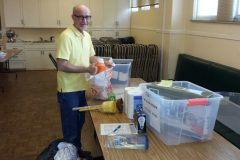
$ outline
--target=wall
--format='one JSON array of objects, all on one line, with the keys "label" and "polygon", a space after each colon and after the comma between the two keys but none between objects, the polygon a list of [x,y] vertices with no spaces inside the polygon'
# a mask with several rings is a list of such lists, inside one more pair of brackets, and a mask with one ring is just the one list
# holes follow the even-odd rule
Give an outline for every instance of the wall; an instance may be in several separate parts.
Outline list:
[{"label": "wall", "polygon": [[[160,6],[160,8],[157,8],[151,7],[150,10],[142,10],[139,8],[140,9],[136,12],[131,12],[131,32],[130,30],[131,36],[133,36],[135,38],[135,42],[139,44],[154,44],[158,45],[159,50],[160,49],[162,41],[162,31],[161,29],[163,17],[158,15],[161,15],[163,10],[163,6]],[[159,61],[161,61],[160,56],[158,57]]]},{"label": "wall", "polygon": [[[240,69],[240,28],[239,24],[226,24],[202,23],[192,22],[188,20],[186,22],[186,32],[185,41],[186,39],[185,48],[185,53],[193,55],[205,59],[223,64],[229,66]],[[192,0],[187,0],[187,11],[186,15],[187,19],[191,19],[193,4]]]},{"label": "wall", "polygon": [[[190,21],[192,17],[193,7],[193,0],[165,0],[165,4],[164,1],[160,0],[160,7],[158,11],[143,11],[132,13],[132,18],[139,18],[134,21],[131,21],[131,36],[136,37],[136,43],[143,43],[147,44],[152,43],[157,44],[162,52],[163,63],[162,64],[162,79],[173,79],[174,77],[177,60],[179,53],[185,53],[205,59],[219,63],[239,69],[240,69],[240,29],[239,25],[235,24],[203,23]],[[149,31],[145,28],[152,28],[146,24],[148,23],[141,23],[137,21],[143,21],[143,19],[140,19],[140,14],[142,18],[144,12],[149,14],[147,15],[160,22],[156,22],[157,26],[155,26],[154,30]],[[132,27],[138,25],[138,28],[134,28]],[[154,34],[155,30],[157,30],[157,34]],[[150,31],[153,34],[149,34]],[[146,38],[146,33],[148,35]]]},{"label": "wall", "polygon": [[[131,17],[131,34],[135,39],[137,43],[148,44],[152,43],[158,45],[159,49],[159,62],[161,62],[161,70],[163,70],[159,73],[162,79],[166,79],[173,78],[173,70],[175,71],[176,62],[177,60],[177,56],[180,51],[183,52],[184,44],[184,10],[185,5],[184,0],[168,0],[166,1],[160,0],[159,10],[152,7],[147,11],[142,11],[140,8],[138,12],[132,12]],[[146,17],[152,17],[147,19],[147,18],[144,19],[141,17],[145,17],[145,15],[149,15]],[[154,20],[154,26],[153,22],[148,22]]]}]

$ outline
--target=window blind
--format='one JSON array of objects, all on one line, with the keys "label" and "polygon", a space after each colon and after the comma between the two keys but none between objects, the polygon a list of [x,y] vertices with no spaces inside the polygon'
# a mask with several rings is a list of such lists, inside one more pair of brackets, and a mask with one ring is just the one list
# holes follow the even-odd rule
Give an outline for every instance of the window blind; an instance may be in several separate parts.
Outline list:
[{"label": "window blind", "polygon": [[240,0],[195,0],[194,2],[194,6],[193,19],[196,20],[203,20],[222,21],[240,21],[240,7],[239,9],[240,4]]},{"label": "window blind", "polygon": [[219,0],[218,3],[218,7],[216,20],[219,21],[233,21],[235,16],[237,15],[237,8],[238,0]]},{"label": "window blind", "polygon": [[159,4],[159,0],[131,0],[131,8],[134,8],[146,6],[150,6]]}]

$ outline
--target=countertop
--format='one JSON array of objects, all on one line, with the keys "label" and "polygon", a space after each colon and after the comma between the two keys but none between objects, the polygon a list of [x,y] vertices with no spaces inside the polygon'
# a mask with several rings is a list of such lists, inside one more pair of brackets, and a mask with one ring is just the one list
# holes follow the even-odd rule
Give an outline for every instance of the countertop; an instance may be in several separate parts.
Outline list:
[{"label": "countertop", "polygon": [[45,44],[43,45],[48,44],[56,44],[55,40],[54,42],[42,42],[38,43],[31,41],[27,41],[23,42],[19,41],[20,42],[8,43],[4,43],[9,45],[13,44],[12,45],[16,44],[23,45],[23,44],[26,45],[26,44],[28,45],[32,45]]}]

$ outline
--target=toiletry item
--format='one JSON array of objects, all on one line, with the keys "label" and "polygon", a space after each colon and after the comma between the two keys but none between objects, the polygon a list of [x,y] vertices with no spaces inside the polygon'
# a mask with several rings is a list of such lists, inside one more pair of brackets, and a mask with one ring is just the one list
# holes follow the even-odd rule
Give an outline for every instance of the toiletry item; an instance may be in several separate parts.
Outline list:
[{"label": "toiletry item", "polygon": [[98,62],[94,65],[98,68],[96,75],[97,74],[101,72],[106,70],[106,66],[105,66],[103,58],[98,58]]}]

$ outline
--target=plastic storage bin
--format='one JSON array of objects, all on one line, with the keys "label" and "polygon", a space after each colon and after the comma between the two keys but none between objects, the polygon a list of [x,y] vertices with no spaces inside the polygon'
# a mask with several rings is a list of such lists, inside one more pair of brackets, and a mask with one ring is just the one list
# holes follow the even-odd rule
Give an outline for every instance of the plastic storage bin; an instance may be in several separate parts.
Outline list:
[{"label": "plastic storage bin", "polygon": [[123,88],[128,86],[130,75],[131,77],[131,65],[133,61],[133,59],[113,59],[114,64],[115,62],[115,67],[114,67],[112,72],[112,76],[111,80],[110,80],[113,87],[123,87]]},{"label": "plastic storage bin", "polygon": [[220,94],[225,98],[221,101],[219,108],[218,114],[217,116],[217,120],[219,121],[237,133],[240,134],[240,124],[237,122],[240,122],[240,93],[228,92],[217,92]]},{"label": "plastic storage bin", "polygon": [[[213,92],[212,96],[209,98],[183,99],[179,100],[172,100],[167,97],[164,97],[156,94],[148,89],[147,88],[145,83],[144,85],[140,85],[144,92],[143,97],[143,110],[146,115],[146,119],[147,127],[163,142],[167,145],[177,145],[181,143],[193,142],[200,141],[206,141],[211,139],[213,130],[215,123],[220,102],[223,96]],[[211,91],[187,81],[174,81],[173,85],[190,89],[201,91],[206,91],[211,92]]]}]

